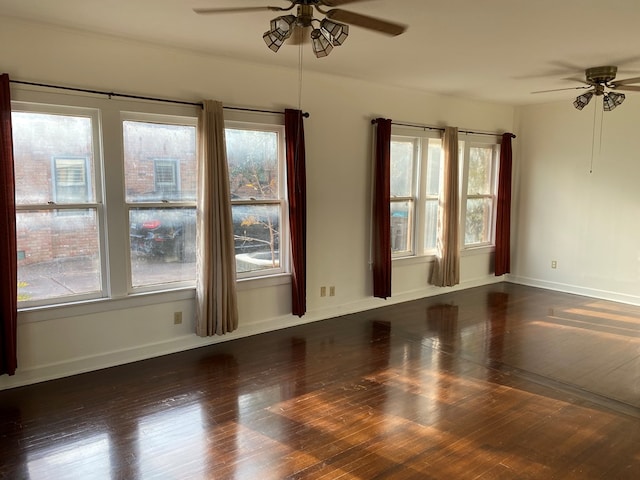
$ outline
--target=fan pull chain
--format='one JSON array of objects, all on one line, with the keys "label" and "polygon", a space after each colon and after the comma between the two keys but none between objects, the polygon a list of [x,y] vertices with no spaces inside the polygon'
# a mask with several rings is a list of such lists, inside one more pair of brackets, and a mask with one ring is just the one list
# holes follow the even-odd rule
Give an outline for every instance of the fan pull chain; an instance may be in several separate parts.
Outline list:
[{"label": "fan pull chain", "polygon": [[300,41],[299,48],[298,58],[298,62],[299,72],[298,70],[299,77],[298,82],[299,80],[298,91],[298,110],[302,110],[301,102],[302,102],[303,77],[303,65],[302,67],[303,61],[303,41]]},{"label": "fan pull chain", "polygon": [[[593,170],[595,152],[596,132],[596,123],[598,108],[597,109],[597,102],[594,107],[593,133],[592,140],[592,147],[591,154],[590,169],[589,173],[592,174]],[[602,157],[601,156],[602,145],[603,129],[603,121],[604,107],[601,111],[600,120],[600,126],[598,142],[598,158]]]}]

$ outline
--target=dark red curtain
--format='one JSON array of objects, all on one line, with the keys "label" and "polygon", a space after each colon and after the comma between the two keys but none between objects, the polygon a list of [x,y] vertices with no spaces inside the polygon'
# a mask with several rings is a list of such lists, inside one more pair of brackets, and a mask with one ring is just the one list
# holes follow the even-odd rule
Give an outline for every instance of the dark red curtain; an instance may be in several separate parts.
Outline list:
[{"label": "dark red curtain", "polygon": [[374,121],[376,125],[375,138],[374,165],[374,189],[372,229],[373,242],[373,283],[374,297],[386,299],[391,296],[391,241],[390,218],[390,167],[391,119],[378,118]]},{"label": "dark red curtain", "polygon": [[1,74],[0,79],[0,374],[6,374],[13,375],[17,367],[17,260],[16,227],[15,192],[11,116],[10,82],[8,74]]},{"label": "dark red curtain", "polygon": [[306,178],[303,115],[301,110],[285,109],[285,127],[289,218],[291,241],[292,307],[292,313],[300,317],[306,313]]},{"label": "dark red curtain", "polygon": [[495,264],[495,275],[500,276],[510,272],[510,228],[511,206],[512,166],[512,138],[516,137],[511,133],[503,133],[501,143],[499,173],[498,187],[496,229]]}]

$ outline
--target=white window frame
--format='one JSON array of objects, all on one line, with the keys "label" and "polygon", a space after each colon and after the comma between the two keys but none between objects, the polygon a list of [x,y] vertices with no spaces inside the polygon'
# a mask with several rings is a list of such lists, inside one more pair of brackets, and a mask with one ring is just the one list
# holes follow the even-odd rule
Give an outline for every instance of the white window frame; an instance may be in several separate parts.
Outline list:
[{"label": "white window frame", "polygon": [[[412,193],[410,197],[393,197],[390,202],[410,201],[414,204],[413,213],[410,219],[409,230],[411,248],[407,251],[392,253],[392,260],[397,260],[422,257],[429,258],[433,257],[436,253],[435,249],[425,249],[425,242],[426,214],[427,216],[426,202],[435,198],[427,193],[427,182],[429,155],[429,143],[433,140],[441,140],[442,134],[439,130],[426,129],[422,131],[416,131],[416,128],[409,128],[398,126],[392,126],[391,141],[414,141],[414,153],[412,183]],[[440,189],[442,185],[442,169],[440,169]]]},{"label": "white window frame", "polygon": [[[174,115],[120,110],[120,140],[124,148],[124,132],[123,125],[125,121],[185,126],[198,127],[198,118],[194,116]],[[127,278],[127,294],[144,293],[184,288],[195,288],[196,277],[191,281],[176,281],[164,283],[148,284],[137,286],[133,286],[132,277],[131,240],[128,228],[126,241],[127,248],[125,253]],[[149,209],[190,208],[197,209],[197,204],[196,198],[192,201],[175,201],[167,199],[151,201],[128,202],[125,194],[124,199],[124,213],[127,225],[129,225],[130,211],[137,209]],[[122,167],[122,189],[125,190],[124,153],[119,160]],[[179,178],[179,166],[176,161],[177,174]],[[155,174],[155,158],[153,158]],[[196,150],[198,140],[196,135]]]},{"label": "white window frame", "polygon": [[[93,170],[93,183],[95,187],[94,191],[88,186],[88,196],[94,195],[94,200],[81,203],[56,203],[55,198],[56,194],[53,165],[52,158],[52,199],[45,204],[16,204],[16,213],[35,211],[45,211],[54,212],[60,215],[74,215],[74,211],[80,211],[92,210],[96,212],[96,224],[98,231],[98,245],[100,260],[100,288],[95,292],[57,297],[50,299],[20,301],[20,309],[48,306],[61,303],[71,303],[104,298],[109,295],[109,275],[105,236],[106,226],[105,221],[104,194],[102,177],[103,167],[103,160],[101,148],[101,119],[99,109],[83,106],[72,106],[61,104],[42,103],[17,99],[11,102],[13,112],[20,112],[53,115],[86,117],[91,119],[92,132]],[[92,183],[87,171],[87,184]]]},{"label": "white window frame", "polygon": [[279,263],[278,267],[248,272],[237,272],[236,276],[238,281],[258,280],[279,275],[284,275],[290,272],[289,265],[290,249],[287,194],[286,193],[286,164],[285,131],[281,114],[276,116],[267,114],[251,113],[225,112],[225,129],[273,132],[278,135],[277,156],[278,180],[277,199],[247,199],[231,200],[232,207],[236,205],[269,205],[278,206],[279,214],[279,237],[278,241],[279,249],[278,259]]},{"label": "white window frame", "polygon": [[[462,168],[462,175],[460,179],[460,247],[461,251],[468,251],[495,246],[495,227],[497,203],[497,190],[500,148],[498,141],[489,136],[483,136],[468,134],[460,136],[463,138],[459,141],[460,153],[460,157]],[[492,150],[490,179],[491,179],[490,194],[468,194],[469,162],[470,150],[475,147],[485,148],[490,147]],[[492,205],[487,228],[489,229],[487,241],[475,243],[466,244],[466,232],[467,200],[475,198],[486,198],[491,200]]]}]

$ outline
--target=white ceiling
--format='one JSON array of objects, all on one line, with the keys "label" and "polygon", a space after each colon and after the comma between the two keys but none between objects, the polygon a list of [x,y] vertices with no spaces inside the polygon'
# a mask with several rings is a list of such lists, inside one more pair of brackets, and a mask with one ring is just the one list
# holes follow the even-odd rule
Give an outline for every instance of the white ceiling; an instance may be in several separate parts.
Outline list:
[{"label": "white ceiling", "polygon": [[[391,37],[352,26],[348,40],[325,58],[316,60],[308,44],[302,49],[304,69],[448,95],[517,105],[552,101],[577,96],[574,90],[532,95],[532,91],[579,86],[568,77],[584,78],[583,68],[601,65],[619,66],[618,79],[640,76],[640,0],[363,0],[341,8],[409,25],[407,32],[399,37]],[[298,68],[299,47],[284,45],[277,54],[268,50],[261,38],[275,12],[259,12],[210,15],[197,15],[191,10],[195,7],[289,6],[287,0],[0,0],[0,14],[125,37],[257,62]]]}]

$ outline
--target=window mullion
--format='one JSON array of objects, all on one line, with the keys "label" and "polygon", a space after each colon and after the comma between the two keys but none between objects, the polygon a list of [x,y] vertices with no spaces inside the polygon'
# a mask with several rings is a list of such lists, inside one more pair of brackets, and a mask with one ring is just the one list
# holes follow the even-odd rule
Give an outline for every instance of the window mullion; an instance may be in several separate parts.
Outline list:
[{"label": "window mullion", "polygon": [[109,267],[109,292],[111,297],[117,298],[126,296],[129,292],[128,283],[128,219],[124,205],[124,190],[123,186],[124,170],[122,159],[123,144],[120,111],[113,109],[102,109],[102,132],[104,175],[103,185],[105,193],[106,204],[105,208],[106,220],[105,225],[106,251],[106,257]]},{"label": "window mullion", "polygon": [[415,231],[414,238],[414,253],[417,255],[423,255],[425,251],[426,207],[427,187],[428,161],[429,163],[428,154],[429,150],[428,146],[429,138],[421,138],[418,143],[415,156],[416,162],[414,180],[417,184],[414,188],[416,199]]}]

